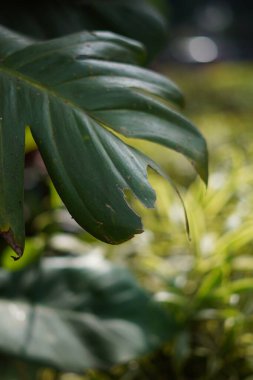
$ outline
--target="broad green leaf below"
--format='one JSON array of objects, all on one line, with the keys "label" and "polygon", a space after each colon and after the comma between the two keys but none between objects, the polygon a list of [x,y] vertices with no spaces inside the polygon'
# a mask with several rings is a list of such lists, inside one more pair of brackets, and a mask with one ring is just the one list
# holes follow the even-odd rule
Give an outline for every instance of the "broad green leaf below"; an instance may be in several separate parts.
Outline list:
[{"label": "broad green leaf below", "polygon": [[[22,211],[23,187],[22,183],[23,169],[22,164],[23,140],[25,133],[25,126],[29,125],[35,141],[41,153],[55,187],[74,219],[86,230],[97,238],[111,244],[117,244],[129,239],[135,234],[142,232],[141,220],[127,203],[124,192],[129,189],[147,207],[154,207],[155,194],[147,179],[147,166],[157,168],[155,164],[147,157],[121,140],[117,133],[130,137],[145,139],[164,145],[185,155],[193,164],[203,180],[207,181],[207,152],[205,140],[191,123],[171,108],[171,103],[182,105],[182,96],[179,90],[170,80],[148,70],[134,66],[130,63],[137,62],[142,53],[141,47],[135,42],[110,33],[96,32],[86,32],[58,39],[38,43],[19,49],[2,60],[0,67],[0,84],[5,95],[1,97],[0,104],[3,119],[7,124],[1,130],[1,139],[8,139],[8,144],[2,144],[0,155],[3,170],[0,174],[0,181],[3,185],[0,203],[1,232],[13,231],[14,243],[23,239],[23,222]],[[16,214],[14,204],[11,200],[20,202]],[[18,180],[12,185],[16,175]]]},{"label": "broad green leaf below", "polygon": [[172,338],[175,332],[176,323],[170,315],[164,312],[151,296],[141,289],[127,270],[113,265],[94,254],[86,256],[42,259],[39,263],[24,270],[12,273],[0,269],[0,310],[1,314],[0,335],[0,353],[42,366],[53,367],[63,371],[82,372],[88,368],[106,368],[118,363],[127,361],[150,351]]}]

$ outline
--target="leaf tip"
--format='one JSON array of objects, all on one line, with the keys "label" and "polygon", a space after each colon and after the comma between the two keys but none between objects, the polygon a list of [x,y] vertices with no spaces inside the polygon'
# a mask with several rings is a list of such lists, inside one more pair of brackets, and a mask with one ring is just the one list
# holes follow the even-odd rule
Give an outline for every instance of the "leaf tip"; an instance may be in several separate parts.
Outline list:
[{"label": "leaf tip", "polygon": [[208,154],[206,151],[206,154],[203,160],[204,164],[203,166],[204,168],[201,172],[200,174],[201,178],[203,181],[207,189],[208,185],[209,173]]},{"label": "leaf tip", "polygon": [[202,142],[202,149],[199,157],[199,161],[192,162],[193,165],[196,171],[197,172],[207,188],[208,187],[209,169],[209,157],[207,145],[205,140],[202,136],[201,138]]},{"label": "leaf tip", "polygon": [[7,230],[9,231],[4,231],[0,232],[0,234],[7,243],[14,251],[17,255],[18,256],[11,256],[15,261],[19,260],[22,256],[23,255],[24,247],[18,244],[15,239],[14,235],[11,229]]}]

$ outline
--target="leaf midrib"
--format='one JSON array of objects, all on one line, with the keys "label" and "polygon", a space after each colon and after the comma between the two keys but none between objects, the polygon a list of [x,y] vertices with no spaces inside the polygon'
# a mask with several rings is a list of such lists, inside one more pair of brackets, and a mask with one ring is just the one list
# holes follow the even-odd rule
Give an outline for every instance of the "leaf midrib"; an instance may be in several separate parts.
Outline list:
[{"label": "leaf midrib", "polygon": [[[91,112],[75,103],[70,99],[65,97],[59,92],[38,81],[31,78],[23,74],[16,70],[11,69],[4,65],[0,65],[0,70],[12,78],[16,80],[20,80],[27,85],[34,89],[38,90],[43,93],[45,93],[49,96],[51,96],[63,102],[65,107],[69,107],[83,113],[91,119],[97,122],[103,128],[107,127],[111,130],[110,126],[106,124]],[[129,88],[146,95],[152,95],[148,91],[144,91],[134,86]],[[105,109],[101,109],[96,109],[95,112],[100,111],[113,111],[107,108]],[[92,77],[100,77],[100,75],[95,75]],[[66,81],[61,84],[65,85]],[[158,97],[159,101],[160,99],[159,95]],[[116,108],[112,110],[118,110]]]},{"label": "leaf midrib", "polygon": [[[0,73],[2,72],[1,71],[5,74],[16,80],[21,80],[24,84],[29,86],[33,89],[39,90],[40,92],[45,93],[49,98],[50,96],[55,98],[59,101],[60,100],[64,103],[64,107],[67,107],[73,109],[77,111],[85,114],[88,118],[93,119],[94,122],[98,123],[101,128],[107,129],[105,125],[98,119],[92,115],[87,111],[77,105],[67,98],[64,97],[57,92],[44,85],[40,82],[34,81],[36,80],[31,80],[31,78],[24,75],[17,71],[10,69],[3,65],[0,65]],[[78,192],[77,193],[79,198],[81,199]],[[86,204],[85,207],[87,208]],[[1,160],[0,163],[1,165]]]},{"label": "leaf midrib", "polygon": [[102,122],[98,119],[92,114],[90,112],[83,108],[79,106],[71,100],[70,99],[63,96],[58,92],[45,85],[41,82],[37,81],[33,79],[32,78],[20,73],[20,72],[9,68],[3,65],[0,65],[0,73],[2,72],[10,77],[15,80],[19,80],[33,89],[39,90],[40,92],[45,93],[50,97],[50,96],[56,98],[59,102],[59,100],[63,102],[65,107],[68,107],[76,110],[82,113],[85,113],[85,115],[97,122],[103,127]]},{"label": "leaf midrib", "polygon": [[[27,85],[33,89],[45,94],[49,97],[53,97],[63,102],[64,106],[75,110],[83,114],[96,123],[102,128],[106,130],[110,130],[110,126],[104,123],[86,110],[77,105],[72,101],[58,93],[58,92],[51,89],[48,86],[44,85],[40,82],[38,82],[23,74],[15,70],[9,68],[3,65],[0,65],[0,74],[2,70],[2,72],[10,77],[15,80],[23,81],[23,84]],[[110,235],[108,240],[113,244],[113,240]],[[89,213],[91,213],[85,204],[84,205]],[[81,198],[77,191],[76,193],[81,200]],[[111,161],[111,156],[110,159]],[[126,240],[121,240],[124,241]]]}]

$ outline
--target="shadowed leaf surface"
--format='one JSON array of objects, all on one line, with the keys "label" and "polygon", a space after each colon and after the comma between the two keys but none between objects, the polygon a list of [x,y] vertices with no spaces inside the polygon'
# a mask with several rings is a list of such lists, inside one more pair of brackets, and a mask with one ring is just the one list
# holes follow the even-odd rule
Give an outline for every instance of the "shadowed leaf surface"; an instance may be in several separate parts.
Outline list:
[{"label": "shadowed leaf surface", "polygon": [[[168,21],[163,12],[154,4],[149,1],[143,0],[132,0],[128,1],[122,0],[88,0],[78,1],[72,0],[66,1],[52,0],[34,4],[27,0],[18,1],[12,0],[11,3],[3,3],[0,7],[0,23],[10,28],[37,39],[49,39],[84,30],[109,30],[137,40],[141,42],[147,47],[149,59],[152,59],[161,49],[165,45],[168,35]],[[14,16],[18,13],[19,17]]]}]

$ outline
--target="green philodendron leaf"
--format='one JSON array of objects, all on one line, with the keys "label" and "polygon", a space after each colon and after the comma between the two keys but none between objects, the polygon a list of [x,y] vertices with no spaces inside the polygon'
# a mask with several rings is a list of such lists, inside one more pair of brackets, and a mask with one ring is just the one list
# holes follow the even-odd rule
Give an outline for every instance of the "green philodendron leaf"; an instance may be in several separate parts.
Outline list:
[{"label": "green philodendron leaf", "polygon": [[0,353],[43,366],[56,368],[63,371],[83,372],[86,368],[105,368],[117,363],[124,362],[150,351],[172,338],[176,328],[174,320],[142,289],[138,285],[127,270],[116,266],[92,254],[87,256],[56,258],[44,259],[36,265],[19,272],[10,273],[0,269],[0,310],[1,314],[0,335]]},{"label": "green philodendron leaf", "polygon": [[182,105],[182,96],[177,87],[166,78],[147,70],[131,65],[142,59],[142,50],[140,44],[113,34],[104,32],[85,32],[54,40],[34,44],[21,49],[3,58],[0,67],[0,85],[3,96],[0,101],[2,124],[1,130],[0,161],[2,168],[0,175],[0,229],[5,237],[5,232],[11,233],[12,248],[17,242],[21,247],[23,243],[22,205],[23,189],[22,181],[23,171],[23,142],[25,131],[25,126],[29,125],[35,141],[41,153],[56,189],[73,217],[82,227],[97,238],[111,244],[117,244],[129,239],[135,234],[142,232],[141,220],[127,204],[124,193],[128,188],[146,207],[153,207],[155,202],[155,194],[147,179],[147,166],[156,168],[155,164],[140,152],[123,142],[114,132],[122,134],[128,137],[145,139],[166,146],[184,154],[194,165],[202,178],[207,181],[207,153],[205,140],[194,126],[170,107],[170,102]]},{"label": "green philodendron leaf", "polygon": [[163,12],[158,10],[158,7],[146,0],[80,0],[58,1],[60,0],[44,0],[43,3],[33,3],[27,0],[13,0],[9,3],[4,2],[0,7],[0,23],[10,28],[38,39],[49,39],[84,30],[109,30],[140,41],[145,45],[148,51],[149,59],[153,58],[166,43],[168,34],[168,21]]}]

